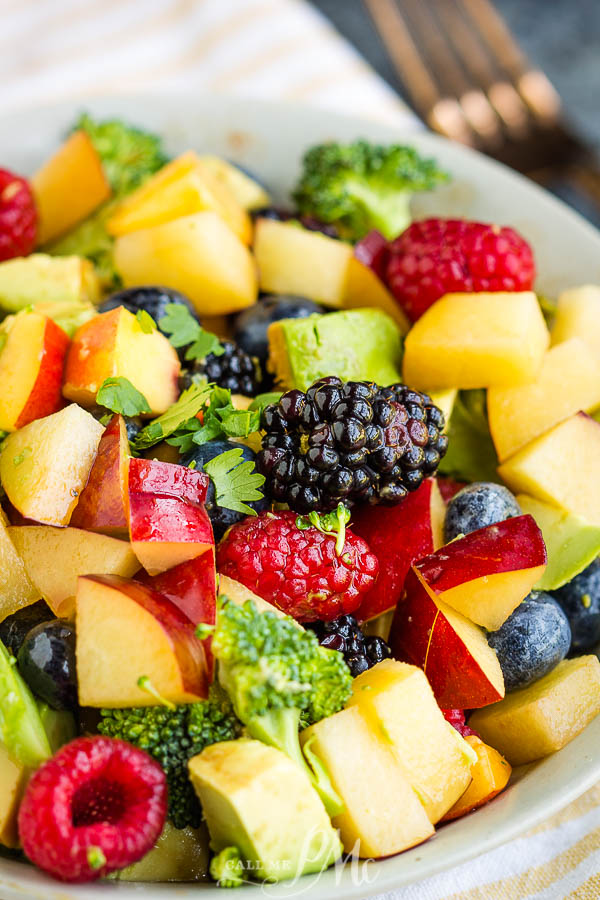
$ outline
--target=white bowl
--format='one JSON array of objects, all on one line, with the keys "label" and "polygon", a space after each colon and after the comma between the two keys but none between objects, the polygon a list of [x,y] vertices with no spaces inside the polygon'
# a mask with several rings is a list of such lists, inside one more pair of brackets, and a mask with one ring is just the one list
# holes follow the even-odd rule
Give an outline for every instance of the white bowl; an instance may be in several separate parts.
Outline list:
[{"label": "white bowl", "polygon": [[[600,234],[575,213],[535,185],[477,153],[429,134],[413,133],[409,135],[377,123],[338,116],[321,110],[216,97],[162,95],[92,99],[84,107],[96,115],[120,117],[163,134],[169,151],[176,153],[190,147],[223,155],[256,171],[282,201],[294,180],[301,155],[309,145],[328,139],[348,140],[360,136],[385,142],[408,140],[423,153],[434,156],[452,175],[452,183],[430,194],[418,196],[414,205],[416,216],[437,215],[463,217],[515,226],[534,246],[539,270],[538,289],[552,296],[564,288],[587,282],[600,283]],[[509,788],[489,805],[460,820],[440,828],[433,839],[411,851],[357,869],[330,870],[318,877],[308,876],[298,883],[244,888],[243,897],[261,891],[277,899],[300,895],[310,900],[367,896],[411,884],[494,848],[553,815],[600,779],[600,716],[581,735],[559,753],[516,772]],[[164,900],[201,895],[206,900],[223,899],[223,890],[211,885],[135,885],[111,883],[69,886],[52,881],[34,868],[0,859],[0,897],[24,900],[105,900],[142,895],[149,900]],[[0,120],[0,166],[29,174],[47,156],[73,121],[77,108],[63,104],[14,114]]]}]

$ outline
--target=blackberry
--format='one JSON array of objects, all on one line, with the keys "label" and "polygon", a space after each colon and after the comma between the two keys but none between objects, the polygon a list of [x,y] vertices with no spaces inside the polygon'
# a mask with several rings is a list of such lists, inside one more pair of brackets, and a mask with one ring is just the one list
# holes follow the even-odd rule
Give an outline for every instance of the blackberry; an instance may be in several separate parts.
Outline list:
[{"label": "blackberry", "polygon": [[343,382],[335,375],[317,380],[306,392],[291,390],[283,395],[278,404],[265,407],[262,419],[263,436],[262,448],[257,457],[257,470],[266,477],[265,490],[273,501],[287,503],[292,509],[301,513],[332,510],[340,501],[346,503],[397,504],[411,491],[416,490],[427,476],[434,473],[447,448],[447,438],[443,433],[445,417],[428,396],[398,383],[386,388],[369,382]]},{"label": "blackberry", "polygon": [[332,621],[311,623],[306,626],[315,632],[322,646],[342,652],[353,677],[357,676],[375,665],[379,662],[391,656],[391,651],[388,645],[380,636],[365,636],[354,617],[350,615],[344,615]]},{"label": "blackberry", "polygon": [[182,391],[190,386],[195,380],[194,376],[202,376],[222,387],[229,389],[232,393],[252,397],[259,392],[261,378],[259,367],[249,355],[232,341],[221,341],[225,352],[220,355],[208,354],[205,359],[195,361],[193,367],[183,372],[180,380]]}]

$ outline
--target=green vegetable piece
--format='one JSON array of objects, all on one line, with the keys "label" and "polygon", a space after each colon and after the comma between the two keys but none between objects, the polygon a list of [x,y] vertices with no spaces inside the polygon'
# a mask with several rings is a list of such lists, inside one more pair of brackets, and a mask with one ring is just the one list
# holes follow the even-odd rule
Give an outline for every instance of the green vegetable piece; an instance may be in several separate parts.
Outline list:
[{"label": "green vegetable piece", "polygon": [[250,516],[257,516],[256,511],[246,503],[263,499],[263,493],[258,489],[265,483],[265,477],[255,471],[254,461],[250,460],[242,461],[243,448],[235,448],[220,454],[202,465],[204,470],[214,483],[217,505],[237,511]]},{"label": "green vegetable piece", "polygon": [[200,423],[195,417],[208,400],[211,394],[211,388],[205,384],[192,384],[166,412],[146,425],[137,435],[134,444],[135,450],[144,450],[171,436],[180,428],[187,426],[184,430],[188,432],[200,427]]},{"label": "green vegetable piece", "polygon": [[150,334],[156,330],[156,324],[153,319],[146,310],[141,309],[136,312],[136,319],[143,333]]},{"label": "green vegetable piece", "polygon": [[402,336],[396,324],[383,310],[375,308],[361,308],[302,318],[280,320],[269,327],[269,367],[275,372],[276,380],[285,390],[296,388],[304,391],[316,380],[327,375],[336,375],[343,380],[368,380],[384,386],[402,381],[401,367],[402,357]]},{"label": "green vegetable piece", "polygon": [[128,379],[122,376],[106,378],[97,393],[96,401],[98,405],[103,406],[112,411],[129,417],[152,412],[146,399],[134,386]]},{"label": "green vegetable piece", "polygon": [[356,241],[372,229],[377,229],[388,239],[392,239],[405,229],[411,220],[409,205],[412,193],[430,189],[449,179],[433,160],[420,157],[414,148],[398,145],[378,145],[358,140],[347,145],[332,142],[312,147],[304,156],[302,173],[293,195],[300,212],[337,225],[343,236]]},{"label": "green vegetable piece", "polygon": [[118,881],[155,883],[160,882],[193,882],[204,881],[208,878],[209,858],[209,841],[207,829],[204,824],[197,828],[176,829],[168,820],[154,847],[141,860],[119,871],[112,873],[109,877]]},{"label": "green vegetable piece", "polygon": [[16,662],[0,641],[0,740],[7,749],[10,756],[27,768],[36,768],[53,754],[35,699],[16,668]]},{"label": "green vegetable piece", "polygon": [[94,269],[87,261],[71,255],[58,259],[44,253],[37,253],[24,258],[16,258],[0,262],[0,308],[10,312],[17,312],[29,306],[35,307],[41,304],[58,304],[62,307],[68,304],[88,304],[98,302],[100,295],[100,289]]},{"label": "green vegetable piece", "polygon": [[176,348],[187,347],[185,355],[186,360],[205,359],[208,354],[212,353],[217,356],[224,354],[224,349],[216,335],[204,330],[186,307],[181,304],[167,304],[165,307],[166,315],[161,318],[159,324],[163,332],[167,334],[172,345]]},{"label": "green vegetable piece", "polygon": [[483,481],[500,482],[497,472],[498,461],[488,427],[485,397],[485,391],[481,390],[460,391],[454,403],[447,431],[448,437],[448,449],[438,468],[439,473],[460,480],[471,482]]},{"label": "green vegetable piece", "polygon": [[212,858],[210,865],[210,875],[213,880],[216,881],[219,887],[229,888],[233,888],[242,886],[244,882],[244,872],[243,861],[239,849],[234,846],[228,846]]},{"label": "green vegetable piece", "polygon": [[74,739],[77,735],[77,728],[73,714],[67,710],[55,710],[50,707],[44,702],[38,702],[38,710],[40,718],[48,739],[53,754],[57,752],[63,745]]},{"label": "green vegetable piece", "polygon": [[97,309],[91,303],[81,302],[68,302],[62,303],[57,301],[49,303],[40,303],[35,306],[36,311],[51,318],[55,323],[65,331],[68,336],[72,338],[79,327],[97,315]]}]

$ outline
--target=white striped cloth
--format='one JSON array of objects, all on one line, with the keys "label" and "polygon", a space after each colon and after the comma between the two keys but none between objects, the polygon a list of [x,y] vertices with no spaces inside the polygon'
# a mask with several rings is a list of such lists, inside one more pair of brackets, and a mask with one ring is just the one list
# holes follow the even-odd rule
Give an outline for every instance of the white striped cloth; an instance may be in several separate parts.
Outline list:
[{"label": "white striped cloth", "polygon": [[[76,103],[86,97],[117,93],[183,89],[301,102],[400,124],[416,124],[413,116],[394,93],[316,11],[302,0],[0,0],[0,112],[72,98]],[[598,900],[600,896],[600,785],[529,834],[448,872],[387,895],[386,900]]]}]

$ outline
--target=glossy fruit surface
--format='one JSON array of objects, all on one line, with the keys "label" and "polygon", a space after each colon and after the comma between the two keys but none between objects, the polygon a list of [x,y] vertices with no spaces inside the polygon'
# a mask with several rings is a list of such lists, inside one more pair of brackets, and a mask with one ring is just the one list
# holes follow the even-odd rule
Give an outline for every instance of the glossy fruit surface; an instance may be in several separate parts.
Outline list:
[{"label": "glossy fruit surface", "polygon": [[0,262],[16,257],[26,256],[34,250],[37,228],[37,213],[32,191],[25,179],[6,170],[0,168]]},{"label": "glossy fruit surface", "polygon": [[321,314],[325,311],[322,306],[306,298],[287,295],[279,295],[269,294],[261,297],[255,305],[237,315],[233,325],[233,336],[238,345],[242,347],[249,355],[257,357],[262,364],[266,362],[269,347],[267,335],[268,328],[271,323],[286,318],[302,318],[314,314]]},{"label": "glossy fruit surface", "polygon": [[593,648],[600,640],[600,559],[596,559],[578,575],[565,585],[551,594],[558,602],[569,620],[572,637],[571,652],[580,652]]},{"label": "glossy fruit surface", "polygon": [[28,632],[18,653],[17,661],[20,673],[34,693],[54,709],[76,709],[78,704],[75,650],[75,629],[73,625],[60,619],[55,619],[38,624]]},{"label": "glossy fruit surface", "polygon": [[23,608],[5,618],[0,624],[0,640],[11,654],[16,657],[19,650],[28,632],[35,626],[47,621],[51,618],[52,612],[44,600],[39,601]]},{"label": "glossy fruit surface", "polygon": [[487,482],[478,482],[465,487],[453,496],[448,504],[444,526],[444,537],[446,544],[460,535],[465,535],[476,530],[521,514],[519,506],[516,500],[509,490],[503,486]]}]

